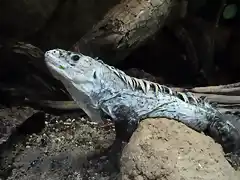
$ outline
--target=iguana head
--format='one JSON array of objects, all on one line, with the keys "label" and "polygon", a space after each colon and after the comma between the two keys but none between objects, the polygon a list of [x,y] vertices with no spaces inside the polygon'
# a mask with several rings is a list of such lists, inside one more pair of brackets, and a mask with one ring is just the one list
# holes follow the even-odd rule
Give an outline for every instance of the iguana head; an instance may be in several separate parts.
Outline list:
[{"label": "iguana head", "polygon": [[76,82],[93,81],[97,78],[97,70],[99,66],[96,60],[92,58],[79,53],[75,53],[73,52],[60,49],[52,49],[54,50],[50,50],[45,53],[45,61],[48,67],[53,74],[57,79],[62,80],[63,78],[70,81]]},{"label": "iguana head", "polygon": [[[45,61],[48,68],[54,77],[62,82],[69,92],[75,101],[76,100],[77,102],[81,101],[81,103],[88,103],[96,104],[95,101],[97,100],[92,100],[91,98],[97,94],[101,91],[101,84],[102,68],[102,64],[96,60],[88,56],[82,54],[64,50],[60,49],[55,49],[45,52]],[[92,102],[89,102],[89,100],[85,100],[89,97]],[[83,98],[84,95],[84,100]]]}]

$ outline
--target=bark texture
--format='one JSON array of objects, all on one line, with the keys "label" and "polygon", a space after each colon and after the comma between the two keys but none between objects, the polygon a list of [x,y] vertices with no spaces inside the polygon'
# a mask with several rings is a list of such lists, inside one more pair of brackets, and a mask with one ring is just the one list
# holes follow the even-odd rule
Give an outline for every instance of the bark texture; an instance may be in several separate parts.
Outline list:
[{"label": "bark texture", "polygon": [[85,54],[94,57],[98,57],[105,60],[105,62],[113,65],[124,59],[130,52],[138,47],[150,37],[151,37],[161,28],[165,25],[166,21],[172,19],[179,18],[180,14],[176,15],[182,7],[181,1],[177,0],[148,0],[150,1],[142,0],[122,0],[119,4],[115,6],[105,15],[103,19],[92,28],[92,30],[87,33],[73,46],[71,50]]}]

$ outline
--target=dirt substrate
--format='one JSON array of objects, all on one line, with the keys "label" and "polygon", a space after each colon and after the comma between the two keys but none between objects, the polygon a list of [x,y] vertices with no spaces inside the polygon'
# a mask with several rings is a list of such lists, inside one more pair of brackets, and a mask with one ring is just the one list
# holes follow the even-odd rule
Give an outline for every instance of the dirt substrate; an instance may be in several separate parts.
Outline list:
[{"label": "dirt substrate", "polygon": [[[45,124],[46,124],[45,128],[39,133],[25,136],[23,135],[14,135],[6,145],[2,144],[0,148],[2,157],[1,162],[1,178],[11,180],[18,179],[27,180],[36,180],[43,179],[48,180],[75,179],[95,179],[102,180],[115,179],[118,173],[112,164],[105,158],[100,159],[90,162],[86,162],[86,154],[95,152],[94,151],[107,147],[112,143],[114,136],[114,132],[111,128],[108,130],[98,127],[94,124],[88,121],[87,118],[79,117],[75,114],[61,116],[47,115]],[[33,110],[29,108],[13,108],[12,111],[8,109],[2,109],[0,113],[1,119],[1,127],[6,126],[14,128],[15,124],[20,124],[17,122],[22,122],[26,117],[32,114]],[[2,138],[11,135],[2,129]]]},{"label": "dirt substrate", "polygon": [[[0,180],[13,180],[17,179],[26,180],[62,180],[66,179],[71,180],[88,180],[113,180],[119,178],[119,173],[112,163],[105,157],[89,162],[86,159],[86,154],[92,153],[107,147],[113,142],[114,136],[114,132],[112,128],[108,129],[102,128],[88,121],[86,117],[78,117],[78,114],[52,115],[47,114],[44,129],[38,121],[27,125],[33,129],[41,129],[40,133],[28,135],[11,132],[17,125],[22,123],[25,119],[33,114],[34,110],[26,107],[15,107],[11,109],[0,109],[0,126],[1,124],[0,139],[1,143],[0,148],[1,155]],[[7,139],[8,139],[7,143],[2,143]]]}]

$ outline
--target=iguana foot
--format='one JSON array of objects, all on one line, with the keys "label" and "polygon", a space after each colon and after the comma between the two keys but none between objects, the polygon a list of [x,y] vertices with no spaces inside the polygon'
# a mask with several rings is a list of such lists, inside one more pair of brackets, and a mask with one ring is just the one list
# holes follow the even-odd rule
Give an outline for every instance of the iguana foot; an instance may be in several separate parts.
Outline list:
[{"label": "iguana foot", "polygon": [[118,170],[120,166],[120,156],[122,151],[125,144],[122,140],[119,139],[115,139],[112,145],[100,152],[98,152],[88,155],[87,159],[90,160],[102,159],[104,157],[109,158],[107,159],[111,162]]}]

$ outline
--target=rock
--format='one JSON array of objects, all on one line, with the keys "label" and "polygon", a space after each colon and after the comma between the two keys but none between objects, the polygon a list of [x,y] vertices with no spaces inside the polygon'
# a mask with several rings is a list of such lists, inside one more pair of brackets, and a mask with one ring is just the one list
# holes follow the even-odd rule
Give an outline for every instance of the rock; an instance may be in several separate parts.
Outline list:
[{"label": "rock", "polygon": [[2,150],[1,148],[1,144],[5,142],[9,137],[17,126],[21,125],[23,122],[35,112],[32,108],[26,107],[16,107],[6,108],[0,107],[0,151]]},{"label": "rock", "polygon": [[227,161],[224,156],[224,152],[219,144],[215,143],[213,139],[197,132],[189,128],[185,125],[176,121],[163,118],[158,119],[147,119],[140,123],[139,127],[133,135],[123,151],[121,159],[121,172],[120,179],[125,180],[154,180],[190,180],[194,179],[197,180],[231,180],[238,179],[235,171]]}]

